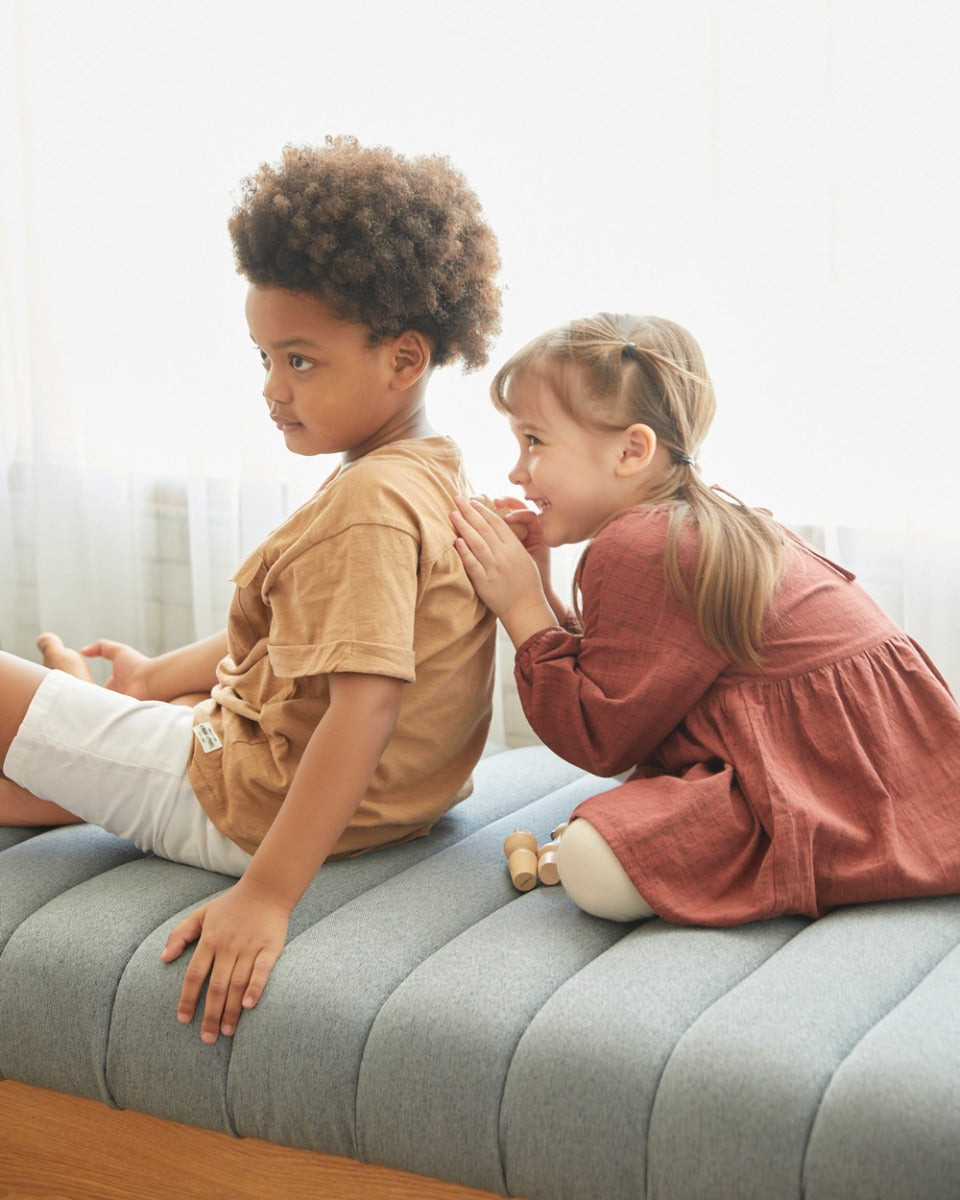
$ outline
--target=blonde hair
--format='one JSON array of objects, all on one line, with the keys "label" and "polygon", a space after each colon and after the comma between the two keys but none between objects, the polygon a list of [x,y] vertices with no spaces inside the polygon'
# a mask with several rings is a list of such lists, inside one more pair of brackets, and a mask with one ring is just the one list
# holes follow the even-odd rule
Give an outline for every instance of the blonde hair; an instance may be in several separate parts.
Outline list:
[{"label": "blonde hair", "polygon": [[[695,460],[715,413],[715,396],[698,343],[684,327],[660,317],[602,313],[550,331],[532,340],[505,363],[491,384],[491,396],[499,411],[510,412],[508,393],[512,380],[532,372],[546,379],[566,412],[583,427],[602,431],[625,429],[636,423],[648,425],[670,455],[670,467],[663,481],[643,500],[644,505],[672,507],[665,559],[666,579],[693,612],[704,640],[735,664],[750,667],[762,666],[763,629],[780,573],[784,532],[768,513],[728,500],[701,480]],[[678,552],[680,534],[689,520],[697,526],[700,548],[691,587],[681,577]]]}]

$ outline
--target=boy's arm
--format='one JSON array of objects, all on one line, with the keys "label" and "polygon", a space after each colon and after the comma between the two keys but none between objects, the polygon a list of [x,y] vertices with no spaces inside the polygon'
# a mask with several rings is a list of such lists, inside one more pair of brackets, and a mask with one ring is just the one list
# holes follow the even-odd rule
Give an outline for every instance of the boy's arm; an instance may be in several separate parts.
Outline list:
[{"label": "boy's arm", "polygon": [[216,682],[216,667],[227,652],[227,633],[222,631],[213,636],[152,658],[144,655],[129,645],[104,639],[82,648],[82,654],[88,658],[101,657],[111,661],[112,673],[106,682],[105,687],[139,699],[168,701],[193,693],[209,693]]},{"label": "boy's arm", "polygon": [[148,681],[154,698],[168,700],[187,693],[210,692],[217,680],[216,669],[219,663],[227,654],[227,632],[223,630],[207,638],[153,658],[148,669]]},{"label": "boy's arm", "polygon": [[162,955],[165,962],[176,960],[188,944],[200,938],[183,983],[177,1017],[183,1024],[192,1020],[203,983],[209,977],[201,1033],[204,1042],[215,1042],[219,1033],[233,1034],[242,1009],[255,1006],[285,942],[290,913],[331,851],[360,803],[396,725],[404,683],[396,678],[345,673],[329,675],[330,705],[310,739],[281,809],[243,876],[230,890],[199,908],[171,932]]}]

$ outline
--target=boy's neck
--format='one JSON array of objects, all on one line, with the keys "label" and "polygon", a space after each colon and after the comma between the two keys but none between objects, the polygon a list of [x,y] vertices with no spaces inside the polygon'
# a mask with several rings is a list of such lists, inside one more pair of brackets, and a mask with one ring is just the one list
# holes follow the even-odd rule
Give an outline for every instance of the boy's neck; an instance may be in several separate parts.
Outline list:
[{"label": "boy's neck", "polygon": [[432,438],[436,433],[429,421],[425,410],[422,404],[418,404],[413,409],[397,414],[372,437],[359,446],[343,453],[341,462],[345,465],[358,459],[373,451],[398,441]]}]

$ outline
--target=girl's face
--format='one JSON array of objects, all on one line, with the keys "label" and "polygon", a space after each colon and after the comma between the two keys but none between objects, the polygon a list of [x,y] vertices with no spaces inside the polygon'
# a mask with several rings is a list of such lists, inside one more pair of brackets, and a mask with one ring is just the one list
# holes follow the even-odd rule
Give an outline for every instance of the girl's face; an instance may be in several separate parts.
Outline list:
[{"label": "girl's face", "polygon": [[635,496],[617,470],[623,456],[624,434],[620,431],[598,431],[583,427],[565,411],[549,381],[529,370],[509,383],[510,425],[520,447],[519,459],[509,475],[510,482],[522,488],[526,499],[539,509],[544,540],[550,547],[589,540],[608,519],[635,502]]},{"label": "girl's face", "polygon": [[391,387],[394,346],[388,341],[371,348],[367,327],[341,319],[317,298],[277,288],[250,286],[246,310],[251,337],[258,349],[266,375],[263,390],[272,417],[290,450],[301,455],[341,453],[347,461],[397,437],[408,414],[410,395]]}]

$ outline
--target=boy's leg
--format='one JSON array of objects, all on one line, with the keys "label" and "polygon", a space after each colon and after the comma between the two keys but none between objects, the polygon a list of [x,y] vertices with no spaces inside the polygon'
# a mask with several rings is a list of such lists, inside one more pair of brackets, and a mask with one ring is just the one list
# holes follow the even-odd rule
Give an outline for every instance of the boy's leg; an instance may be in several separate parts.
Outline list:
[{"label": "boy's leg", "polygon": [[37,826],[54,826],[83,823],[82,819],[78,817],[50,801],[42,800],[5,777],[0,772],[0,826],[32,827]]},{"label": "boy's leg", "polygon": [[[80,817],[146,850],[173,860],[236,876],[243,874],[251,858],[213,825],[189,784],[188,763],[193,740],[193,711],[167,702],[139,700],[74,678],[59,670],[44,672],[37,667],[41,680],[3,763],[8,778],[38,796],[51,798]],[[4,679],[0,662],[0,687]]]},{"label": "boy's leg", "polygon": [[[51,633],[43,633],[37,639],[37,645],[42,655],[44,664],[47,668],[60,670],[86,682],[95,682],[88,660],[78,651],[66,646],[58,635]],[[190,693],[173,698],[168,702],[192,708],[203,701],[210,698],[210,692]]]},{"label": "boy's leg", "polygon": [[66,647],[58,635],[49,632],[38,635],[37,646],[42,655],[44,665],[48,668],[61,670],[85,681],[94,682],[92,673],[88,661],[77,650]]},{"label": "boy's leg", "polygon": [[76,823],[79,819],[54,804],[36,797],[3,775],[2,765],[30,704],[46,672],[44,668],[0,651],[0,825],[13,825],[22,826]]},{"label": "boy's leg", "polygon": [[36,692],[47,673],[46,669],[0,650],[0,769]]}]

